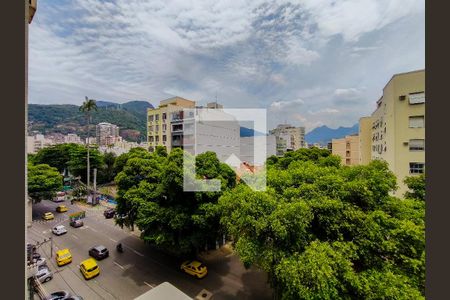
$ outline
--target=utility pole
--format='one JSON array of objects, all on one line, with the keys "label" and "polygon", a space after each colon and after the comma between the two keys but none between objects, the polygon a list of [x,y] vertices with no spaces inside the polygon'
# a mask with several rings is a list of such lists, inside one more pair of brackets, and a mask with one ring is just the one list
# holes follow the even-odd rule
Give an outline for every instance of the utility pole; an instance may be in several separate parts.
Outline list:
[{"label": "utility pole", "polygon": [[96,180],[97,170],[95,167],[93,171],[94,173],[93,185],[94,195],[93,204],[97,204],[96,197]]},{"label": "utility pole", "polygon": [[50,245],[50,250],[51,254],[50,252],[50,258],[54,257],[53,256],[52,253],[53,255],[53,240],[51,236],[50,235],[51,247]]}]

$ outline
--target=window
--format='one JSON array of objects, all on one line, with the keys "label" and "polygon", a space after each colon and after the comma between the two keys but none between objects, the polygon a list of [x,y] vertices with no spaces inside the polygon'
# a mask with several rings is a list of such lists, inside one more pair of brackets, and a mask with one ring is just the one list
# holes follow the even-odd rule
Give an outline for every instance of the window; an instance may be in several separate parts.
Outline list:
[{"label": "window", "polygon": [[149,125],[149,130],[151,133],[154,129],[154,126],[152,125],[150,127]]},{"label": "window", "polygon": [[159,142],[159,136],[156,136],[155,139],[156,142]]},{"label": "window", "polygon": [[409,96],[409,103],[412,104],[420,104],[425,103],[425,94],[424,92],[420,92],[418,93],[410,93]]},{"label": "window", "polygon": [[155,128],[156,131],[159,132],[159,125],[156,125]]},{"label": "window", "polygon": [[166,135],[163,135],[162,138],[163,142],[166,142]]},{"label": "window", "polygon": [[165,124],[162,125],[162,130],[165,131],[166,131],[167,127],[167,125]]},{"label": "window", "polygon": [[350,165],[350,159],[346,159],[346,165]]},{"label": "window", "polygon": [[154,115],[150,115],[149,118],[149,122],[152,122],[154,119]]},{"label": "window", "polygon": [[413,116],[409,117],[409,128],[423,128],[424,126],[424,116]]},{"label": "window", "polygon": [[423,139],[413,139],[409,140],[409,150],[412,151],[424,151],[425,149],[425,140]]},{"label": "window", "polygon": [[163,113],[162,116],[162,120],[166,120],[167,116],[166,113]]},{"label": "window", "polygon": [[155,121],[159,121],[159,114],[156,114],[155,117]]},{"label": "window", "polygon": [[420,174],[424,173],[425,164],[423,163],[415,162],[411,162],[409,163],[410,169],[410,174]]}]

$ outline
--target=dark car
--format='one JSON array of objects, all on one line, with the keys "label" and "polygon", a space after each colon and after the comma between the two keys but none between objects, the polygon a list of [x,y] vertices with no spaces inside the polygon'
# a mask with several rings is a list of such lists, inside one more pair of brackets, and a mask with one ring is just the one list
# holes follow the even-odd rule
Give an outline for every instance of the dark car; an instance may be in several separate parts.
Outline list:
[{"label": "dark car", "polygon": [[110,208],[106,210],[105,209],[104,214],[105,218],[113,218],[116,212],[115,210],[116,209]]},{"label": "dark car", "polygon": [[70,222],[70,226],[71,226],[75,228],[82,227],[84,224],[82,220],[73,220]]},{"label": "dark car", "polygon": [[89,250],[89,255],[93,257],[98,260],[100,260],[105,258],[109,256],[109,252],[107,248],[101,245],[93,247],[90,249]]},{"label": "dark car", "polygon": [[66,298],[63,299],[65,300],[82,300],[84,299],[80,296],[76,295],[71,295],[73,296],[70,296]]},{"label": "dark car", "polygon": [[70,293],[66,291],[57,291],[59,292],[54,292],[52,293],[48,296],[43,299],[47,300],[62,300],[68,298],[70,295]]}]

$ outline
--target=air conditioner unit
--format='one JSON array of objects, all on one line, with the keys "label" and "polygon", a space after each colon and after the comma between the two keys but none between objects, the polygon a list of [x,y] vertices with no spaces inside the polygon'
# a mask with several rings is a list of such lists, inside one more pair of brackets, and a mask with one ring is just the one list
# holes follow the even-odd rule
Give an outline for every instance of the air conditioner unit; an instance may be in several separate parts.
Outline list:
[{"label": "air conditioner unit", "polygon": [[406,141],[402,143],[404,144],[402,145],[408,146],[409,144],[410,143]]},{"label": "air conditioner unit", "polygon": [[403,101],[404,99],[405,101],[406,97],[405,95],[401,95],[400,97],[399,95],[399,100]]}]

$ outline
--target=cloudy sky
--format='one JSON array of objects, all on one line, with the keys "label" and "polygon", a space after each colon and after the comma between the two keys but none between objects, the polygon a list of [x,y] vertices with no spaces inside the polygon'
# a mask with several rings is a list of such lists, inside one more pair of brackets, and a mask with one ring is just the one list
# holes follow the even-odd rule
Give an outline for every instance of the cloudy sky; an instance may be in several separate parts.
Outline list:
[{"label": "cloudy sky", "polygon": [[29,102],[41,104],[81,104],[85,96],[99,100],[108,100],[121,103],[131,100],[146,100],[157,106],[160,100],[176,95],[197,101],[201,104],[217,99],[227,108],[267,108],[270,128],[281,122],[304,126],[308,131],[323,124],[333,128],[354,125],[359,118],[372,112],[384,86],[393,74],[425,68],[425,29],[424,0],[304,0],[300,1],[230,0],[209,0],[145,1],[125,0],[107,1],[85,0],[39,0],[37,12],[29,29]]}]

